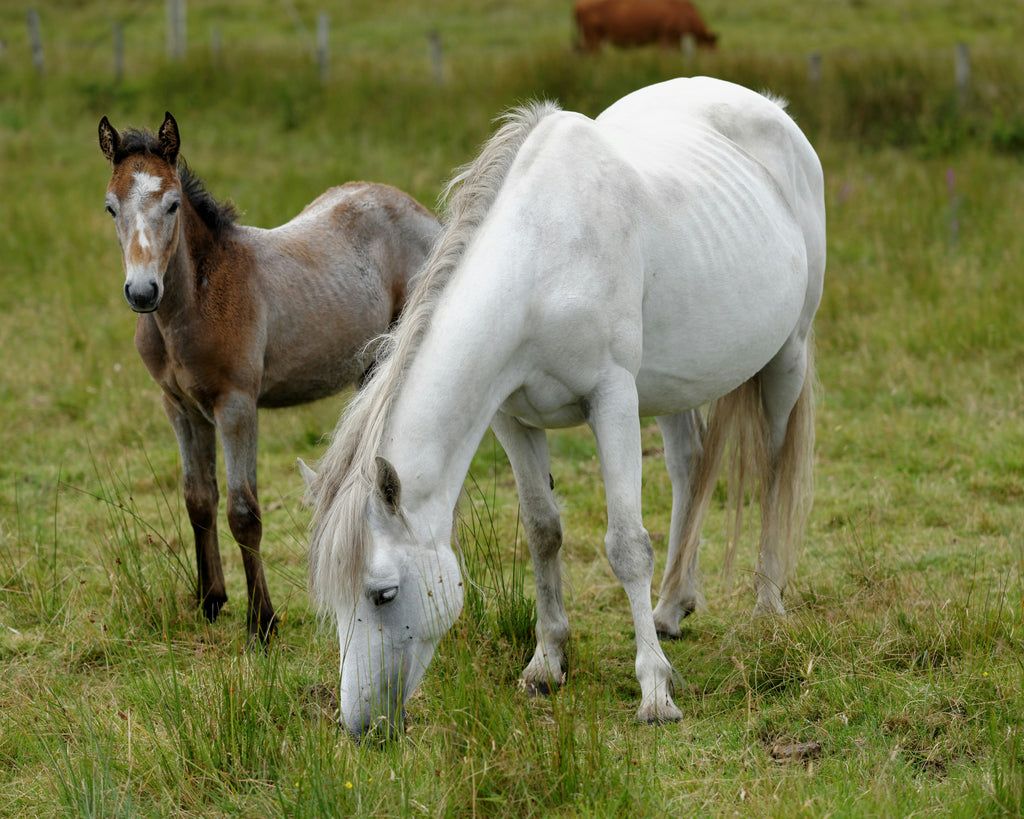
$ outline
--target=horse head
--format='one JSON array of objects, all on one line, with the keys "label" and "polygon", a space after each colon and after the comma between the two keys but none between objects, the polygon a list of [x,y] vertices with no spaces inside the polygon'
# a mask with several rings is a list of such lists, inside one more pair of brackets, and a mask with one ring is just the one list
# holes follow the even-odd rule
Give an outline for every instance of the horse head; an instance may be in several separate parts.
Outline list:
[{"label": "horse head", "polygon": [[[464,596],[459,563],[447,537],[441,542],[417,536],[402,506],[400,481],[392,465],[382,458],[376,458],[377,481],[365,505],[365,519],[373,550],[356,600],[335,603],[333,609],[336,619],[341,650],[339,711],[342,725],[355,739],[370,733],[390,738],[401,732],[405,705],[426,671],[437,645],[461,613]],[[303,463],[302,472],[307,481],[315,480],[316,474]]]},{"label": "horse head", "polygon": [[169,111],[157,136],[134,130],[122,136],[104,115],[99,125],[99,141],[102,152],[111,164],[112,176],[106,192],[106,210],[114,220],[126,275],[124,293],[130,307],[140,313],[157,310],[163,296],[165,272],[178,246],[180,231],[180,211],[183,195],[177,167],[180,142],[178,126]]}]

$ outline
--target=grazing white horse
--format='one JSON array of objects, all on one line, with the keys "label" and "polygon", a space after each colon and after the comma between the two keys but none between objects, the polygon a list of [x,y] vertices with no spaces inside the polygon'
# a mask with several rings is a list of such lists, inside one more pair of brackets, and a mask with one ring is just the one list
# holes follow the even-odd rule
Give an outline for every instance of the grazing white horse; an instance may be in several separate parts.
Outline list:
[{"label": "grazing white horse", "polygon": [[[822,168],[810,144],[777,101],[732,84],[703,77],[659,83],[624,97],[594,120],[547,103],[517,109],[451,185],[447,225],[397,327],[388,339],[378,374],[347,409],[310,488],[316,507],[310,549],[310,592],[337,622],[341,649],[340,717],[355,737],[380,724],[386,735],[400,730],[403,706],[427,667],[437,643],[462,610],[460,566],[451,544],[453,513],[474,451],[490,424],[511,460],[536,577],[538,647],[522,676],[529,688],[545,689],[564,680],[568,623],[562,597],[559,558],[561,524],[550,480],[545,429],[588,423],[595,434],[607,496],[607,556],[630,601],[635,627],[640,721],[677,721],[682,715],[672,699],[672,671],[656,632],[679,633],[679,619],[696,605],[696,554],[700,528],[726,436],[733,426],[758,457],[763,529],[756,581],[758,613],[783,613],[781,596],[809,497],[813,430],[811,331],[826,266]],[[641,415],[658,417],[674,491],[669,560],[657,612],[652,611],[653,550],[641,518]],[[706,434],[697,408],[712,402]]]}]

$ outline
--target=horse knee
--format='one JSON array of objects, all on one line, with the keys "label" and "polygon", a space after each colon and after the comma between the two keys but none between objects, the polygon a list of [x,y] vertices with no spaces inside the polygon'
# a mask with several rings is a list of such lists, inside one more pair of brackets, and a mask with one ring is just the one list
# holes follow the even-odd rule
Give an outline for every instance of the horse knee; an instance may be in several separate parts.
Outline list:
[{"label": "horse knee", "polygon": [[524,528],[528,545],[534,558],[540,560],[549,559],[559,552],[562,544],[562,531],[560,517],[556,514],[524,521]]},{"label": "horse knee", "polygon": [[258,548],[262,534],[262,521],[258,501],[253,497],[240,496],[231,499],[228,510],[228,521],[231,532],[237,542],[253,548]]},{"label": "horse knee", "polygon": [[654,562],[653,548],[648,533],[642,527],[638,532],[630,533],[619,531],[609,531],[605,541],[607,558],[616,576],[624,585],[631,581],[647,579],[648,585],[653,576]]},{"label": "horse knee", "polygon": [[212,488],[207,485],[186,480],[184,487],[184,498],[190,521],[193,527],[208,530],[215,528],[217,508],[219,500],[216,484]]}]

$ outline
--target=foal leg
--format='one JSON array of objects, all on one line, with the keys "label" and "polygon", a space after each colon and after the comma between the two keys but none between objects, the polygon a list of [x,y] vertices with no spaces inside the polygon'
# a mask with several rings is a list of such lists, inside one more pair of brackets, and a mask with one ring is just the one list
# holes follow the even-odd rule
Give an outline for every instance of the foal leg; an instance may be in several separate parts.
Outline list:
[{"label": "foal leg", "polygon": [[641,511],[642,457],[638,401],[634,377],[626,369],[615,370],[599,388],[593,399],[588,420],[596,438],[607,500],[608,529],[605,545],[611,567],[626,591],[633,615],[637,645],[636,672],[641,688],[641,703],[636,717],[643,722],[678,721],[683,716],[671,698],[673,671],[659,644],[651,603],[651,587],[654,566],[653,551],[649,535],[643,525]]},{"label": "foal leg", "polygon": [[216,433],[214,425],[199,413],[189,411],[173,397],[164,392],[163,398],[164,408],[174,428],[182,460],[184,499],[194,534],[198,577],[197,592],[198,601],[208,621],[214,622],[227,598],[217,533],[217,511],[219,497],[216,470]]},{"label": "foal leg", "polygon": [[[811,458],[813,450],[813,407],[801,408],[810,414],[810,428],[788,430],[798,402],[813,402],[809,384],[805,386],[809,368],[807,339],[793,337],[761,372],[761,395],[768,431],[769,476],[762,476],[762,529],[755,583],[757,599],[754,615],[785,615],[782,597],[790,567],[794,533],[789,525],[783,525],[783,516],[793,515],[792,504],[804,502],[799,495],[803,487],[779,485],[782,481],[799,482],[801,468],[810,469],[810,464],[793,463],[802,458]],[[787,432],[804,440],[787,441]],[[780,496],[784,491],[788,495],[784,503]]]},{"label": "foal leg", "polygon": [[224,451],[227,485],[229,526],[240,547],[247,583],[247,625],[251,640],[266,642],[275,629],[275,616],[266,581],[260,554],[262,522],[257,493],[257,412],[255,398],[240,392],[228,394],[217,406],[215,413]]},{"label": "foal leg", "polygon": [[[656,419],[662,434],[664,446],[666,467],[671,480],[672,492],[672,504],[666,572],[673,564],[679,552],[690,507],[692,484],[702,451],[701,436],[703,423],[696,409],[669,416],[663,416]],[[679,622],[704,603],[698,584],[698,552],[694,551],[691,561],[684,569],[685,577],[683,584],[669,584],[664,577],[658,603],[654,610],[654,620],[660,637],[677,638],[681,635]],[[676,589],[670,593],[667,588],[674,585]]]},{"label": "foal leg", "polygon": [[526,427],[513,418],[499,411],[490,425],[509,458],[518,490],[522,520],[535,571],[537,610],[536,635],[537,645],[533,657],[522,673],[522,680],[530,693],[546,693],[563,682],[565,671],[564,649],[569,637],[569,626],[563,600],[559,554],[562,541],[560,517],[551,485],[549,453],[545,431]]}]

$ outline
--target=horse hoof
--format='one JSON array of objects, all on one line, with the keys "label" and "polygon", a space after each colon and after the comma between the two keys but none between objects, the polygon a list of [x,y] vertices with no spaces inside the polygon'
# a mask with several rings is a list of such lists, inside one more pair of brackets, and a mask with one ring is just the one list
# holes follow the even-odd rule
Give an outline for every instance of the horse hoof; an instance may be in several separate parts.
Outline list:
[{"label": "horse hoof", "polygon": [[208,597],[200,601],[200,605],[206,620],[210,623],[214,623],[217,619],[221,610],[227,601],[227,596],[219,596],[217,597]]},{"label": "horse hoof", "polygon": [[670,699],[660,704],[642,705],[638,711],[637,716],[637,721],[642,723],[658,725],[662,724],[678,722],[682,720],[682,713]]},{"label": "horse hoof", "polygon": [[560,680],[553,685],[551,681],[544,680],[538,681],[528,681],[523,678],[519,678],[517,687],[529,697],[550,697],[559,686],[565,684],[567,674],[563,673]]}]

